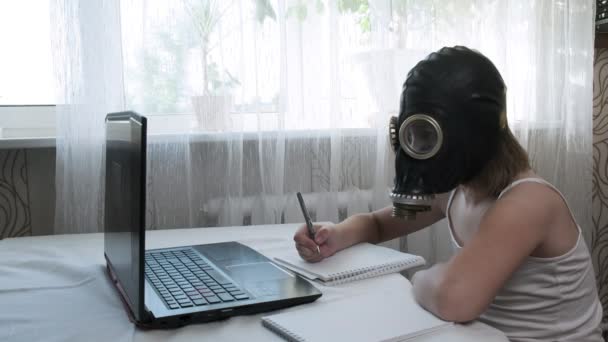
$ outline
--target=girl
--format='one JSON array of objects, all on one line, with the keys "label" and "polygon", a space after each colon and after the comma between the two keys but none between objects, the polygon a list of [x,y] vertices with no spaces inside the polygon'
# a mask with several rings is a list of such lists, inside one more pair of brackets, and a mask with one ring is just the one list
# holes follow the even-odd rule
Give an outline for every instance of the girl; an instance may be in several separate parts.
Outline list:
[{"label": "girl", "polygon": [[399,123],[403,123],[411,115],[422,113],[434,120],[444,141],[436,155],[425,158],[410,158],[405,155],[407,135],[399,135],[400,140],[396,147],[396,192],[417,187],[418,194],[439,193],[429,200],[427,210],[416,212],[415,219],[407,220],[393,216],[395,209],[386,208],[367,214],[355,215],[338,224],[315,226],[316,234],[313,242],[303,225],[294,236],[296,247],[301,257],[310,262],[318,262],[345,248],[361,242],[378,243],[409,234],[446,218],[455,252],[449,261],[418,272],[412,278],[414,296],[420,305],[444,320],[465,322],[477,319],[501,330],[513,341],[602,341],[600,327],[602,309],[598,299],[590,255],[577,224],[562,194],[555,187],[536,175],[530,167],[527,154],[514,137],[507,124],[505,99],[506,87],[495,66],[481,54],[463,47],[441,49],[419,63],[408,75],[402,94]]}]

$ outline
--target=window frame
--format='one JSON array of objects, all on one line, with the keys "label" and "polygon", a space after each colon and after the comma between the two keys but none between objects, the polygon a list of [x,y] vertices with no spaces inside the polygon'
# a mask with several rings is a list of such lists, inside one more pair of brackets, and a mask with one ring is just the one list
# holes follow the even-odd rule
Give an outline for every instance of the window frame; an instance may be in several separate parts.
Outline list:
[{"label": "window frame", "polygon": [[51,104],[37,104],[35,105],[0,105],[0,149],[25,148],[34,148],[55,147],[56,128],[55,105]]}]

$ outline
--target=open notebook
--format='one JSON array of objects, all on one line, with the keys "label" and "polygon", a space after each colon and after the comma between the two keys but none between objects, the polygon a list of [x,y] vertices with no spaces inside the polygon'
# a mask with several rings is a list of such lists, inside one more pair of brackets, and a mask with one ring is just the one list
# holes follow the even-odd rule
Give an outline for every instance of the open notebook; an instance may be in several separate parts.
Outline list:
[{"label": "open notebook", "polygon": [[397,251],[389,248],[366,243],[361,243],[338,252],[332,256],[317,263],[309,263],[301,259],[294,247],[288,254],[275,258],[275,262],[311,280],[315,280],[327,285],[334,285],[396,272],[424,265],[425,261],[422,257]]},{"label": "open notebook", "polygon": [[308,305],[304,308],[263,317],[262,324],[288,341],[304,342],[337,341],[361,342],[366,341],[403,341],[441,329],[452,324],[439,319],[419,306],[414,300],[410,284],[401,291],[379,292],[371,292],[364,295],[350,297],[335,301],[324,302],[320,301]]}]

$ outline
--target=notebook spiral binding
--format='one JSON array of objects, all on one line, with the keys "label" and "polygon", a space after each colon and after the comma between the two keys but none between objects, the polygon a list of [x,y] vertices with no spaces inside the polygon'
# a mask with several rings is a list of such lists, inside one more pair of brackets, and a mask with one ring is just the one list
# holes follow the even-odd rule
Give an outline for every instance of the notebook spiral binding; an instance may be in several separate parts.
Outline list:
[{"label": "notebook spiral binding", "polygon": [[267,317],[262,320],[263,327],[264,326],[280,336],[286,340],[292,342],[305,342],[304,338],[285,329],[270,318]]},{"label": "notebook spiral binding", "polygon": [[365,279],[374,277],[390,273],[394,273],[408,268],[412,264],[416,263],[418,260],[414,259],[406,262],[401,262],[392,264],[388,264],[380,268],[368,267],[347,271],[335,273],[329,276],[334,279],[328,282],[325,282],[325,285],[337,285],[347,283],[353,281]]}]

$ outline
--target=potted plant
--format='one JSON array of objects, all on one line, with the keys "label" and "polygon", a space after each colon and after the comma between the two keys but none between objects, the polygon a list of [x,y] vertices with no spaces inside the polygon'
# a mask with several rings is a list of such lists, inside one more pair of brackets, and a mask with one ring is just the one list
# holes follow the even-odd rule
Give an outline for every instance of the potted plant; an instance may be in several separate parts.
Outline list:
[{"label": "potted plant", "polygon": [[232,1],[210,0],[183,0],[186,9],[198,34],[197,40],[199,44],[202,75],[202,85],[200,95],[191,97],[197,123],[200,129],[216,131],[228,129],[229,115],[233,102],[232,89],[241,83],[226,70],[221,68],[218,64],[210,60],[210,54],[215,46],[211,44],[211,37],[215,32],[220,21],[231,5]]},{"label": "potted plant", "polygon": [[[229,126],[229,114],[233,105],[233,97],[232,90],[240,84],[239,80],[215,62],[210,60],[210,54],[215,46],[211,42],[211,37],[216,31],[221,20],[235,2],[234,0],[183,0],[186,11],[191,18],[198,35],[202,72],[202,90],[200,95],[191,97],[197,121],[198,127],[205,130],[226,130]],[[253,0],[255,7],[255,19],[262,25],[266,19],[276,20],[276,14],[269,0]]]}]

